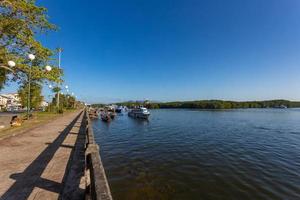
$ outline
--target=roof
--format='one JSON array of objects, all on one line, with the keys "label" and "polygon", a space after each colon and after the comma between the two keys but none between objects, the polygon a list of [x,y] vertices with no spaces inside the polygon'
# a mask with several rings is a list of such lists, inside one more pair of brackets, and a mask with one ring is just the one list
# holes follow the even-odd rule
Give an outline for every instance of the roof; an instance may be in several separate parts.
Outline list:
[{"label": "roof", "polygon": [[2,94],[0,94],[0,97],[8,99],[10,98]]}]

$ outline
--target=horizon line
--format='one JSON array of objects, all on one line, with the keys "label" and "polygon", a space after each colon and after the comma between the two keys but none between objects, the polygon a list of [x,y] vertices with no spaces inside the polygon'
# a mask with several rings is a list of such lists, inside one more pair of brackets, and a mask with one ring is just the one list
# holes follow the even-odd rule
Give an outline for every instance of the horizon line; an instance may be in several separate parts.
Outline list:
[{"label": "horizon line", "polygon": [[104,102],[90,103],[91,104],[113,104],[117,103],[134,102],[142,102],[149,101],[151,103],[161,103],[178,102],[187,102],[204,101],[216,101],[233,102],[258,102],[275,101],[283,101],[296,102],[300,102],[300,100],[296,100],[280,99],[274,99],[256,100],[233,100],[215,99],[198,99],[194,100],[178,100],[166,101],[148,100],[129,100],[113,102],[105,103]]}]

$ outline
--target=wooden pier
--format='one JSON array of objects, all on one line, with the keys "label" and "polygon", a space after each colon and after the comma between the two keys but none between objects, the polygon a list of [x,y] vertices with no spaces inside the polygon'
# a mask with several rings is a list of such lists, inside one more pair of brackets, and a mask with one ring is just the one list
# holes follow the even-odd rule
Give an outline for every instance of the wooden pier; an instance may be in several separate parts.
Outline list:
[{"label": "wooden pier", "polygon": [[112,199],[109,187],[99,153],[99,146],[95,143],[94,136],[90,120],[86,110],[76,112],[66,115],[42,126],[40,126],[20,135],[13,137],[6,138],[0,141],[0,199],[6,200],[15,199],[21,200],[30,199],[75,199],[108,200]]}]

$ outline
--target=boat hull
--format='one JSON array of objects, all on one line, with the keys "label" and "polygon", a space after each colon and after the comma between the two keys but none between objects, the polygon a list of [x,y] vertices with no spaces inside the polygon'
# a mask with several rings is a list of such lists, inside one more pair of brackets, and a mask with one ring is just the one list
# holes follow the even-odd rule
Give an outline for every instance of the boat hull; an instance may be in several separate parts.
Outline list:
[{"label": "boat hull", "polygon": [[122,109],[117,108],[115,111],[118,113],[122,113]]},{"label": "boat hull", "polygon": [[110,113],[109,117],[112,119],[114,119],[116,115],[115,113]]},{"label": "boat hull", "polygon": [[110,122],[112,120],[110,116],[107,114],[102,114],[101,116],[101,120],[105,122]]}]

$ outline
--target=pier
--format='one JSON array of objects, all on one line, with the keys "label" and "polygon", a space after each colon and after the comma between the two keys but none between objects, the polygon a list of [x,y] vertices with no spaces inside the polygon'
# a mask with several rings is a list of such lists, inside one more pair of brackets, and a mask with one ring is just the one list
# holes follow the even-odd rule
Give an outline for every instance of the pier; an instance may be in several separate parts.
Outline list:
[{"label": "pier", "polygon": [[112,199],[110,190],[102,163],[99,152],[99,146],[96,144],[90,120],[86,110],[82,110],[76,112],[70,113],[41,126],[32,129],[22,134],[10,137],[0,140],[0,199],[6,200],[15,199],[21,200],[30,199],[73,199],[77,200],[86,199],[108,200]]}]

